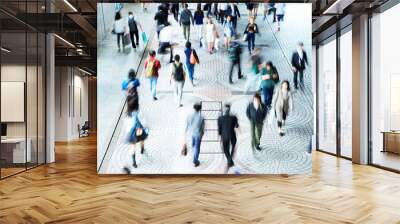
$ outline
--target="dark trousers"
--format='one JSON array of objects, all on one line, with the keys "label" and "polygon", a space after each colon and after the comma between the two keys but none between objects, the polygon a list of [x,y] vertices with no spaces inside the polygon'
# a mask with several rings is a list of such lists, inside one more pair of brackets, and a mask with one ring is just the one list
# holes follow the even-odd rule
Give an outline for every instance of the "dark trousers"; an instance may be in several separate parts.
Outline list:
[{"label": "dark trousers", "polygon": [[251,140],[252,138],[251,144],[253,148],[259,146],[262,134],[263,124],[262,122],[258,123],[251,121]]},{"label": "dark trousers", "polygon": [[228,166],[232,166],[234,165],[233,158],[235,150],[236,143],[237,141],[236,136],[235,136],[230,139],[224,139],[222,140],[222,144],[225,156],[226,156],[228,164]]},{"label": "dark trousers", "polygon": [[222,25],[224,23],[225,17],[225,12],[226,14],[225,10],[220,10],[219,13],[219,21]]},{"label": "dark trousers", "polygon": [[159,53],[165,53],[166,49],[169,48],[170,50],[170,59],[169,61],[170,63],[173,62],[173,48],[169,42],[160,42],[159,47]]},{"label": "dark trousers", "polygon": [[137,48],[135,47],[139,46],[139,35],[138,31],[133,31],[135,32],[130,32],[130,36],[132,45],[133,48]]},{"label": "dark trousers", "polygon": [[250,31],[247,35],[248,49],[250,54],[252,51],[253,49],[254,51],[255,45],[255,33],[250,33]]},{"label": "dark trousers", "polygon": [[118,33],[116,34],[117,36],[117,43],[119,49],[120,47],[120,42],[121,42],[124,35],[124,33]]},{"label": "dark trousers", "polygon": [[237,16],[233,16],[232,18],[232,22],[233,28],[236,32],[238,17]]},{"label": "dark trousers", "polygon": [[238,66],[238,78],[240,79],[242,76],[241,69],[241,65],[240,60],[234,60],[236,61],[231,61],[230,67],[229,78],[229,82],[232,82],[232,78],[233,70],[235,66]]},{"label": "dark trousers", "polygon": [[299,76],[300,86],[300,87],[304,87],[304,81],[303,83],[304,74],[304,70],[296,70],[298,71],[294,72],[293,82],[294,82],[295,89],[298,89],[298,78]]},{"label": "dark trousers", "polygon": [[[283,109],[282,114],[282,120],[285,121],[286,119],[287,114]],[[282,126],[282,121],[277,121],[277,124],[280,129]]]},{"label": "dark trousers", "polygon": [[272,102],[273,92],[274,92],[274,88],[261,88],[264,100],[264,104],[266,107],[270,107]]}]

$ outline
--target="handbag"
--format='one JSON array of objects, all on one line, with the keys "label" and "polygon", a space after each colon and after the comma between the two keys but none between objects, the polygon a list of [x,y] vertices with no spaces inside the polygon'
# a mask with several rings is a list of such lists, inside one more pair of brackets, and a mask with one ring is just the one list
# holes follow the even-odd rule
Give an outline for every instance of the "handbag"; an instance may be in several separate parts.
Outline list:
[{"label": "handbag", "polygon": [[125,46],[131,44],[131,42],[130,35],[128,34],[124,34],[123,36],[122,43],[123,41],[123,46]]},{"label": "handbag", "polygon": [[190,63],[193,64],[198,64],[198,62],[194,54],[194,50],[192,50],[190,56]]},{"label": "handbag", "polygon": [[246,32],[243,36],[243,41],[247,41],[248,37]]}]

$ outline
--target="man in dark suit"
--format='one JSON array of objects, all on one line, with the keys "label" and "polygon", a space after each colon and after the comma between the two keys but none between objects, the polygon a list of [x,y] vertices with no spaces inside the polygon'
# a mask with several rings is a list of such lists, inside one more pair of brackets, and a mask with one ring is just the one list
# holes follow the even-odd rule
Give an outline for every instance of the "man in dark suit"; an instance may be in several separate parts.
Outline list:
[{"label": "man in dark suit", "polygon": [[224,115],[220,116],[218,119],[218,132],[221,139],[222,144],[225,155],[227,159],[228,164],[228,168],[234,166],[233,158],[236,144],[237,141],[235,129],[239,128],[238,119],[235,115],[230,114],[230,105],[226,103],[224,110]]},{"label": "man in dark suit", "polygon": [[307,64],[308,66],[308,60],[306,52],[304,50],[304,44],[301,42],[300,42],[297,47],[297,51],[293,53],[291,62],[294,75],[293,80],[295,88],[296,89],[298,89],[298,77],[299,75],[300,86],[303,90],[304,86],[303,78],[304,74],[304,71],[306,67]]}]

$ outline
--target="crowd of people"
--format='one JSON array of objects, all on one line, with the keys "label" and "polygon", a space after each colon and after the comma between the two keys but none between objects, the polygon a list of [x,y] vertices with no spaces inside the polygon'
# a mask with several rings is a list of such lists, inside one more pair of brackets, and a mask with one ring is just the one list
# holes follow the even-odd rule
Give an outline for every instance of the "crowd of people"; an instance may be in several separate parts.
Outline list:
[{"label": "crowd of people", "polygon": [[[242,15],[236,3],[198,3],[196,9],[192,11],[186,3],[162,3],[158,7],[154,17],[157,42],[156,47],[149,51],[149,56],[144,62],[144,74],[150,85],[150,96],[154,101],[158,101],[157,90],[157,82],[162,64],[157,54],[169,54],[169,64],[168,77],[172,86],[178,108],[183,106],[182,102],[184,86],[187,80],[195,87],[195,67],[201,62],[196,50],[205,49],[209,54],[213,54],[219,50],[221,35],[223,39],[223,52],[227,55],[230,65],[228,76],[229,84],[233,84],[233,70],[237,68],[238,80],[246,76],[243,92],[246,93],[251,89],[255,91],[251,101],[244,111],[250,123],[251,139],[251,145],[254,150],[261,150],[260,142],[265,121],[267,116],[276,121],[279,135],[283,137],[285,121],[293,110],[293,99],[291,85],[288,80],[281,80],[277,68],[272,61],[265,61],[261,53],[262,49],[256,46],[256,37],[262,34],[264,28],[256,23],[258,16],[259,3],[245,3],[248,16],[247,23],[242,32],[238,32],[238,21]],[[127,79],[122,82],[122,89],[126,92],[127,114],[130,123],[126,141],[133,145],[130,151],[133,167],[137,168],[136,157],[136,145],[140,144],[140,153],[144,154],[145,148],[144,142],[148,136],[148,130],[139,112],[139,97],[138,90],[140,83],[134,70],[130,70]],[[223,107],[223,112],[217,121],[218,129],[222,148],[227,160],[228,169],[234,165],[234,158],[237,140],[236,133],[239,128],[239,120],[231,111],[231,105],[227,103]],[[190,135],[193,152],[193,163],[195,167],[200,165],[199,157],[202,139],[205,132],[205,119],[201,113],[202,107],[201,101],[193,104],[193,112],[187,117],[185,131],[185,135]],[[133,50],[140,46],[139,30],[144,32],[138,16],[134,16],[132,12],[128,12],[128,19],[124,20],[120,10],[116,12],[113,32],[117,37],[118,50],[120,51],[124,37],[129,37]],[[304,71],[308,64],[308,60],[303,43],[299,42],[297,47],[292,56],[293,84],[294,88],[304,90]],[[273,16],[273,21],[277,23],[277,33],[281,28],[281,24],[284,20],[285,10],[285,3],[264,3],[264,20],[269,16]],[[174,40],[172,22],[168,20],[170,14],[182,30],[182,35],[185,41],[183,55],[175,52],[180,43]],[[243,74],[242,65],[243,43],[247,44],[248,58],[248,74]],[[182,154],[187,155],[187,147],[186,142],[183,146]],[[196,37],[190,38],[193,30]],[[148,8],[143,5],[143,10],[147,12]],[[198,48],[193,45],[198,42]],[[125,172],[130,172],[128,167]]]}]

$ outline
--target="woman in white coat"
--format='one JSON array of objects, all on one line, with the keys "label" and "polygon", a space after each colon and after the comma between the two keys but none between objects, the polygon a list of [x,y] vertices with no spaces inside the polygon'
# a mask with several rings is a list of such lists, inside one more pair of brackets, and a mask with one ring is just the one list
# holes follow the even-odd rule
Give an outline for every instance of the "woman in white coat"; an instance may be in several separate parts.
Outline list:
[{"label": "woman in white coat", "polygon": [[289,81],[285,80],[286,81],[283,81],[279,87],[275,89],[275,93],[273,97],[272,104],[272,106],[274,109],[277,120],[278,128],[278,132],[280,136],[284,136],[283,128],[283,124],[284,126],[287,117],[293,110],[293,98],[290,90],[290,86]]}]

